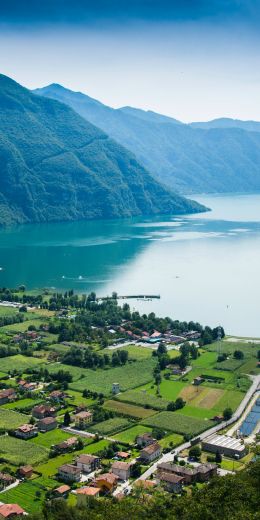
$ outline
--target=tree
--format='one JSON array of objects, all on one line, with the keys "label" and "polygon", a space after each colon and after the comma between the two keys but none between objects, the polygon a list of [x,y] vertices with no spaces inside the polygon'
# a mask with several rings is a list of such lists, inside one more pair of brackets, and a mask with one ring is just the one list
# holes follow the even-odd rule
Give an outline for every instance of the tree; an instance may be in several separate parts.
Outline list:
[{"label": "tree", "polygon": [[176,411],[178,409],[180,409],[184,407],[186,403],[183,399],[184,398],[178,397],[175,402]]},{"label": "tree", "polygon": [[233,413],[232,409],[229,407],[228,407],[224,409],[223,413],[223,417],[225,421],[227,421],[232,418]]},{"label": "tree", "polygon": [[260,362],[260,350],[258,350],[257,357],[257,358]]},{"label": "tree", "polygon": [[233,355],[234,359],[240,360],[244,359],[244,353],[242,351],[238,350],[236,350]]},{"label": "tree", "polygon": [[163,438],[165,435],[165,431],[163,429],[159,428],[154,428],[152,431],[152,435],[155,439],[159,440]]},{"label": "tree", "polygon": [[71,421],[69,412],[67,410],[64,415],[64,419],[63,422],[64,426],[69,426]]},{"label": "tree", "polygon": [[194,458],[194,459],[199,460],[201,456],[201,450],[200,446],[196,445],[194,446],[192,446],[189,451],[189,457]]},{"label": "tree", "polygon": [[170,402],[167,406],[167,411],[175,411],[176,409],[176,405],[174,401]]}]

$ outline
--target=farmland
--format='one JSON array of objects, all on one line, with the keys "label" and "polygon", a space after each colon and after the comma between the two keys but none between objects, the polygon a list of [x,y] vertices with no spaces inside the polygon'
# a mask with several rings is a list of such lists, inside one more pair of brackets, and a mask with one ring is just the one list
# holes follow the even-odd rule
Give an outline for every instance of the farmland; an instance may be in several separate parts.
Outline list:
[{"label": "farmland", "polygon": [[[117,351],[122,350],[128,351],[129,355],[129,359],[138,361],[140,360],[147,359],[151,358],[152,354],[152,352],[150,348],[133,345],[129,344],[131,345],[125,345],[116,349]],[[111,357],[114,351],[114,350],[106,348],[105,350],[104,348],[104,353],[108,353]]]},{"label": "farmland", "polygon": [[[104,371],[99,370],[95,371],[87,369],[78,369],[83,370],[84,378],[80,379],[79,375],[78,380],[70,384],[71,388],[77,391],[81,391],[85,389],[102,393],[109,396],[112,392],[112,385],[114,382],[118,382],[122,391],[137,387],[150,381],[153,379],[153,369],[155,365],[155,359],[149,359],[131,363],[122,367],[112,368]],[[65,369],[70,370],[67,366],[63,365],[61,366]]]},{"label": "farmland", "polygon": [[1,371],[7,373],[15,370],[21,372],[22,372],[28,368],[31,368],[36,367],[43,363],[43,360],[33,357],[29,357],[20,354],[16,355],[4,358],[1,359]]},{"label": "farmland", "polygon": [[[36,484],[36,481],[32,481],[30,482],[25,482],[14,488],[1,494],[1,501],[5,503],[18,503],[26,512],[31,513],[37,513],[41,507],[42,502],[44,498],[44,493],[40,486]],[[36,491],[41,492],[41,497],[37,499],[36,495]]]},{"label": "farmland", "polygon": [[145,426],[139,424],[123,431],[113,436],[114,439],[120,442],[131,444],[134,444],[137,436],[147,432],[151,432],[153,428]]},{"label": "farmland", "polygon": [[135,391],[128,391],[121,394],[117,397],[120,401],[125,402],[136,404],[142,406],[148,406],[156,410],[165,410],[170,402],[165,399],[156,396],[146,392],[146,390],[142,390],[141,392]]},{"label": "farmland", "polygon": [[60,429],[57,429],[52,431],[44,433],[39,433],[37,437],[32,438],[30,441],[36,445],[42,446],[46,448],[50,448],[53,444],[57,444],[64,441],[65,440],[70,437],[71,437],[71,434],[69,434]]},{"label": "farmland", "polygon": [[32,443],[28,442],[12,437],[6,435],[1,437],[0,448],[0,457],[9,462],[15,465],[31,464],[35,464],[39,463],[44,460],[48,458],[48,450],[41,446],[37,446]]},{"label": "farmland", "polygon": [[[157,427],[174,432],[180,434],[184,435],[185,434],[189,435],[194,436],[200,433],[209,427],[208,422],[204,420],[190,417],[181,414],[177,414],[174,412],[161,412],[141,422],[143,425],[147,425],[153,427]],[[211,426],[215,425],[212,421]]]},{"label": "farmland", "polygon": [[24,414],[19,413],[11,410],[8,410],[0,408],[0,430],[12,430],[20,426],[21,425],[29,422],[30,417]]},{"label": "farmland", "polygon": [[120,415],[120,414],[138,419],[143,419],[150,416],[154,414],[156,412],[153,410],[144,408],[140,406],[136,406],[128,403],[116,400],[110,400],[105,402],[104,407],[104,408],[109,410],[115,412]]},{"label": "farmland", "polygon": [[130,426],[131,424],[127,419],[121,418],[111,418],[100,423],[93,425],[88,429],[94,433],[98,433],[101,435],[110,435],[126,428]]}]

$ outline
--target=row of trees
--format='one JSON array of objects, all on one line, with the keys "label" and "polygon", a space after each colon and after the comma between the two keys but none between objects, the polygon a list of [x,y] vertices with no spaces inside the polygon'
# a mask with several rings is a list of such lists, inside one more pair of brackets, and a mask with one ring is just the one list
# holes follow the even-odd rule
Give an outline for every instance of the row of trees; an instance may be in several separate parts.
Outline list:
[{"label": "row of trees", "polygon": [[128,351],[119,349],[113,352],[112,356],[109,356],[106,352],[105,354],[96,352],[91,348],[83,348],[73,347],[67,352],[66,352],[61,361],[65,364],[87,368],[95,369],[98,368],[103,368],[109,366],[116,366],[125,365],[128,360]]}]

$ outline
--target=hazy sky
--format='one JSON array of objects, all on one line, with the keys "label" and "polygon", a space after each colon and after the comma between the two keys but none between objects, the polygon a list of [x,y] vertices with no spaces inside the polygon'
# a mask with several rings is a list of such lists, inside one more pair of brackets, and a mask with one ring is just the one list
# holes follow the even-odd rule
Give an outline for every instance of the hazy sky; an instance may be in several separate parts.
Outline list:
[{"label": "hazy sky", "polygon": [[129,105],[161,112],[185,121],[206,120],[221,116],[260,120],[260,0],[128,0],[93,0],[0,0],[0,71],[28,87],[33,88],[56,82],[75,90],[79,90],[114,107]]}]

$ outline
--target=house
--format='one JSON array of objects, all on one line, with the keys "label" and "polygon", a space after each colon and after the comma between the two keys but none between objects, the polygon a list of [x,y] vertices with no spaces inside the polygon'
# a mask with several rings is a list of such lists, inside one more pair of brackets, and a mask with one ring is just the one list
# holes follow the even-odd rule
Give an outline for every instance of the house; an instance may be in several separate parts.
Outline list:
[{"label": "house", "polygon": [[2,490],[9,486],[10,485],[15,482],[15,478],[9,474],[0,472],[0,490]]},{"label": "house", "polygon": [[68,495],[71,489],[70,486],[66,485],[61,485],[53,491],[53,496],[56,498],[67,498]]},{"label": "house", "polygon": [[93,415],[91,412],[87,411],[83,411],[74,415],[75,424],[76,428],[82,429],[82,430],[86,428],[88,424],[92,423],[93,419]]},{"label": "house", "polygon": [[128,458],[129,458],[130,454],[130,453],[122,451],[120,451],[116,453],[116,457],[121,458],[119,459],[124,459],[124,460]]},{"label": "house", "polygon": [[103,492],[107,493],[111,493],[116,489],[119,478],[115,475],[112,473],[105,473],[95,478],[94,484],[96,488],[97,487]]},{"label": "house", "polygon": [[1,391],[0,392],[0,405],[6,404],[15,400],[17,396],[16,395],[15,391],[13,388],[9,388]]},{"label": "house", "polygon": [[100,467],[100,459],[99,457],[87,454],[81,454],[76,460],[76,464],[79,469],[84,473],[90,473],[96,470]]},{"label": "house", "polygon": [[136,480],[134,483],[134,487],[140,488],[144,490],[151,490],[156,486],[156,482],[151,480]]},{"label": "house", "polygon": [[195,467],[191,468],[171,463],[160,463],[157,467],[159,478],[161,473],[168,473],[176,475],[183,478],[183,484],[189,485],[195,482],[204,482],[208,480],[212,477],[217,474],[217,465],[213,464],[205,463],[207,464],[201,464]]},{"label": "house", "polygon": [[58,468],[58,475],[61,480],[71,482],[80,482],[82,475],[81,469],[72,464],[64,464]]},{"label": "house", "polygon": [[180,493],[182,489],[182,485],[184,482],[184,478],[177,475],[173,473],[165,472],[160,472],[157,477],[157,480],[160,485],[167,491],[173,493]]},{"label": "house", "polygon": [[100,492],[100,488],[98,487],[88,487],[86,486],[75,490],[75,494],[77,495],[77,505],[79,506],[83,505],[87,505],[87,501],[89,497],[93,497],[95,498],[99,497]]},{"label": "house", "polygon": [[76,437],[71,437],[60,443],[56,445],[53,445],[52,448],[56,453],[63,453],[71,451],[77,447],[78,445],[78,438]]},{"label": "house", "polygon": [[32,382],[28,382],[24,380],[20,380],[18,384],[19,386],[19,390],[23,392],[29,392],[37,389],[37,383]]},{"label": "house", "polygon": [[35,406],[32,410],[32,416],[37,419],[42,419],[47,417],[51,417],[55,416],[56,410],[56,408],[52,406],[46,405],[37,405],[39,406]]},{"label": "house", "polygon": [[0,519],[13,518],[17,516],[23,515],[26,514],[24,510],[17,504],[1,504],[0,507]]},{"label": "house", "polygon": [[53,417],[47,417],[42,419],[38,422],[37,426],[40,432],[45,433],[45,432],[50,431],[56,429],[57,425],[57,422],[55,418]]},{"label": "house", "polygon": [[49,398],[53,401],[58,403],[63,402],[66,397],[67,397],[65,393],[63,391],[59,390],[54,390],[49,394]]},{"label": "house", "polygon": [[15,436],[24,440],[26,440],[34,437],[38,435],[38,430],[36,426],[31,424],[24,424],[17,428],[17,430],[15,430]]},{"label": "house", "polygon": [[111,467],[111,470],[114,475],[118,476],[120,480],[124,480],[125,481],[129,479],[130,477],[131,464],[121,461],[117,461],[113,463]]},{"label": "house", "polygon": [[20,477],[29,479],[32,476],[33,472],[33,467],[29,465],[25,465],[27,466],[21,466],[19,469],[19,473]]},{"label": "house", "polygon": [[154,444],[150,444],[141,450],[140,454],[140,458],[144,460],[145,462],[149,463],[151,462],[160,456],[161,452],[161,446],[156,442],[152,443]]},{"label": "house", "polygon": [[136,441],[138,447],[141,448],[142,448],[154,443],[154,440],[151,433],[147,432],[137,436]]}]

